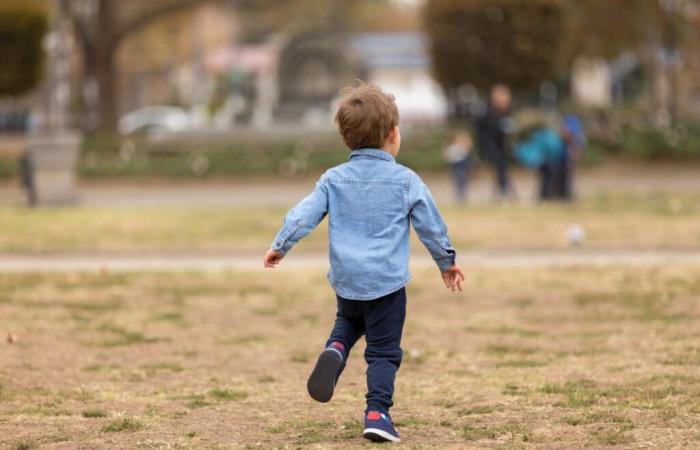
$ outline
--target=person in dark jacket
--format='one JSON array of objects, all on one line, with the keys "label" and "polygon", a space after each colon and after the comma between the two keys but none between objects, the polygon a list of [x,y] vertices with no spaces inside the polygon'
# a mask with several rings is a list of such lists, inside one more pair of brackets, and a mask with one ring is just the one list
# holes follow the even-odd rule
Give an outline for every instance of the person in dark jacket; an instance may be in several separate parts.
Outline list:
[{"label": "person in dark jacket", "polygon": [[491,90],[488,111],[476,121],[478,143],[482,158],[493,167],[496,177],[496,189],[501,198],[514,195],[510,180],[508,161],[509,155],[507,137],[507,133],[511,104],[511,91],[506,85],[497,85]]}]

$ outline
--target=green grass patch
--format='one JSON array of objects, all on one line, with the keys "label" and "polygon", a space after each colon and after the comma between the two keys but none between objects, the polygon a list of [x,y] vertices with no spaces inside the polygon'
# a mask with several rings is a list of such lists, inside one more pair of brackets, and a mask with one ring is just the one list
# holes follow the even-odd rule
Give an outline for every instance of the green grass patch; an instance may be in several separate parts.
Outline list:
[{"label": "green grass patch", "polygon": [[34,439],[28,437],[24,437],[19,439],[15,441],[13,446],[14,450],[32,450],[38,448],[38,442]]},{"label": "green grass patch", "polygon": [[99,326],[96,330],[116,335],[114,338],[94,341],[87,344],[90,346],[107,348],[114,347],[127,346],[141,344],[148,344],[163,341],[164,339],[156,337],[148,337],[139,331],[132,331],[116,325],[108,323],[106,323]]},{"label": "green grass patch", "polygon": [[285,433],[291,437],[295,445],[306,446],[321,443],[331,443],[356,438],[361,435],[363,427],[359,421],[348,421],[341,424],[331,421],[304,420],[286,422],[282,424],[268,428],[267,431],[274,434]]},{"label": "green grass patch", "polygon": [[107,412],[101,409],[90,409],[82,412],[82,416],[86,418],[100,418],[107,417]]},{"label": "green grass patch", "polygon": [[561,405],[570,408],[587,407],[593,405],[597,402],[600,393],[595,382],[591,380],[583,379],[568,381],[563,384],[545,384],[538,390],[543,393],[564,395],[567,400]]},{"label": "green grass patch", "polygon": [[242,400],[248,397],[247,393],[243,391],[239,391],[231,389],[219,388],[218,387],[210,390],[208,393],[210,396],[218,400],[233,401]]},{"label": "green grass patch", "polygon": [[144,428],[144,424],[138,419],[134,417],[125,414],[117,419],[113,420],[104,426],[100,431],[104,433],[123,432],[133,432],[138,431]]},{"label": "green grass patch", "polygon": [[608,446],[616,446],[633,443],[635,438],[627,432],[621,429],[604,429],[593,431],[590,435],[597,444]]},{"label": "green grass patch", "polygon": [[502,391],[502,395],[515,396],[523,396],[528,395],[529,391],[526,387],[521,386],[514,383],[509,383],[505,385]]},{"label": "green grass patch", "polygon": [[492,405],[487,404],[483,405],[477,405],[465,408],[459,409],[456,414],[462,416],[476,415],[480,415],[489,414],[493,412],[500,411],[503,409],[502,405]]},{"label": "green grass patch", "polygon": [[207,401],[205,396],[200,394],[191,395],[189,400],[186,404],[187,407],[191,409],[197,409],[202,408],[208,406],[212,404],[211,402]]},{"label": "green grass patch", "polygon": [[14,443],[12,448],[15,450],[32,450],[40,447],[36,440],[28,437],[24,437],[16,440]]},{"label": "green grass patch", "polygon": [[100,372],[104,371],[105,372],[119,370],[121,369],[121,365],[97,363],[96,364],[92,364],[85,366],[82,370],[89,372]]},{"label": "green grass patch", "polygon": [[46,417],[50,417],[71,416],[72,412],[68,410],[60,408],[60,401],[45,401],[47,402],[38,403],[21,409],[20,413],[22,414],[39,416]]}]

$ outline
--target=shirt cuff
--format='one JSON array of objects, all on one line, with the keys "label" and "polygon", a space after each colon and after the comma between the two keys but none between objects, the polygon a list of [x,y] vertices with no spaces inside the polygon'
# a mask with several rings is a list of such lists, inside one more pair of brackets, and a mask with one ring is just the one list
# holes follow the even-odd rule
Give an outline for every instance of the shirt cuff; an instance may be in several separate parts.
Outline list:
[{"label": "shirt cuff", "polygon": [[447,256],[437,259],[435,261],[439,268],[442,273],[446,271],[455,264],[456,258],[456,252],[452,249],[447,250],[448,254]]},{"label": "shirt cuff", "polygon": [[275,239],[272,244],[270,248],[284,256],[290,251],[293,245],[288,239]]}]

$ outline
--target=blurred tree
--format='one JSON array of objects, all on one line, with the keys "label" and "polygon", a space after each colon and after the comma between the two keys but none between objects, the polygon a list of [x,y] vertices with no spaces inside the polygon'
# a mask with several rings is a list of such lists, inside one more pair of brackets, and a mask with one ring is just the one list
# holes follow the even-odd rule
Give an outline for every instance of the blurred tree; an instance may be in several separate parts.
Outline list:
[{"label": "blurred tree", "polygon": [[135,0],[59,0],[59,7],[64,7],[72,19],[83,57],[84,74],[86,81],[96,83],[98,95],[98,131],[112,133],[116,131],[118,119],[118,108],[117,101],[119,94],[115,66],[117,50],[125,38],[132,33],[141,29],[164,15],[200,4],[205,0],[150,0],[146,2]]},{"label": "blurred tree", "polygon": [[431,41],[431,51],[436,77],[445,89],[453,89],[468,83],[479,89],[487,89],[496,83],[503,83],[517,90],[525,90],[538,86],[542,81],[556,77],[561,60],[562,37],[566,29],[564,4],[562,0],[428,0],[425,9],[425,26]]},{"label": "blurred tree", "polygon": [[[681,48],[688,39],[693,16],[691,8],[698,5],[698,0],[620,0],[612,1],[590,0],[568,0],[570,30],[565,47],[568,61],[578,56],[595,57],[611,59],[626,51],[635,53],[644,66],[649,82],[647,87],[652,110],[667,110],[672,121],[677,114],[677,67]],[[659,82],[653,79],[660,77],[666,77],[668,83],[669,95],[661,95],[653,86]]]},{"label": "blurred tree", "polygon": [[372,7],[387,1],[353,0],[290,0],[282,2],[278,0],[150,0],[146,2],[135,0],[59,0],[67,9],[72,18],[82,51],[86,81],[94,80],[98,94],[98,130],[112,133],[116,130],[118,115],[117,101],[118,95],[115,66],[117,50],[127,36],[147,26],[164,15],[199,5],[207,1],[227,1],[240,7],[243,14],[248,14],[248,20],[244,21],[250,38],[256,39],[274,32],[286,32],[296,34],[321,27],[327,30],[341,31],[355,21],[360,21],[372,12]]},{"label": "blurred tree", "polygon": [[568,22],[569,29],[566,38],[566,58],[567,62],[578,56],[600,57],[608,59],[616,57],[622,52],[628,50],[639,50],[646,46],[650,35],[657,35],[660,26],[664,19],[660,5],[658,0],[618,0],[612,1],[590,0],[569,0],[567,4]]},{"label": "blurred tree", "polygon": [[380,18],[383,22],[392,21],[389,0],[238,0],[238,4],[242,13],[249,19],[245,21],[247,34],[250,39],[257,39],[273,33],[284,33],[295,36],[311,33],[323,32],[336,34],[359,28],[371,21]]},{"label": "blurred tree", "polygon": [[42,46],[43,38],[48,29],[47,10],[32,2],[20,2],[4,1],[0,6],[0,96],[7,95],[20,95],[28,92],[34,88],[42,78],[42,69],[44,57]]}]

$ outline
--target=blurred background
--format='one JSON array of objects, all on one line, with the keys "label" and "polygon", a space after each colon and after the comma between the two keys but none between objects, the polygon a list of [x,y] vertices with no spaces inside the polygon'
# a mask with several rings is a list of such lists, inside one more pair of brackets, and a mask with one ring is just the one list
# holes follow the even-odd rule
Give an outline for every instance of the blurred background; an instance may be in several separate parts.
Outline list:
[{"label": "blurred background", "polygon": [[361,78],[395,95],[401,117],[402,147],[398,160],[418,172],[435,196],[467,277],[464,294],[445,291],[432,260],[416,239],[412,243],[410,300],[395,418],[403,437],[415,448],[698,448],[700,424],[700,346],[700,0],[0,0],[0,337],[0,448],[360,448],[364,388],[362,350],[354,351],[333,407],[318,407],[305,394],[306,377],[333,320],[333,293],[327,283],[327,221],[299,244],[274,273],[264,272],[261,261],[287,210],[311,190],[321,172],[349,157],[332,121],[339,90]]},{"label": "blurred background", "polygon": [[[82,213],[90,224],[96,214],[84,208],[181,206],[288,207],[305,193],[323,170],[348,158],[332,121],[339,90],[359,79],[374,83],[396,96],[405,141],[400,161],[423,174],[441,203],[483,205],[506,199],[513,213],[543,200],[580,200],[560,210],[566,219],[592,202],[604,209],[655,205],[670,213],[695,208],[700,150],[700,4],[692,0],[521,0],[287,0],[159,0],[150,2],[102,0],[3,0],[0,8],[0,197],[6,217],[19,222],[13,235],[29,226],[18,218],[23,205],[75,205],[83,208],[49,213],[55,229],[62,229],[58,215]],[[29,250],[51,244],[18,244],[9,238],[4,250]],[[570,233],[584,237],[586,229],[573,217]],[[474,241],[487,247],[508,241],[504,238],[491,242]],[[36,217],[21,219],[41,223]]]}]

